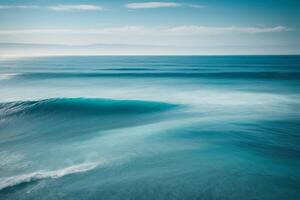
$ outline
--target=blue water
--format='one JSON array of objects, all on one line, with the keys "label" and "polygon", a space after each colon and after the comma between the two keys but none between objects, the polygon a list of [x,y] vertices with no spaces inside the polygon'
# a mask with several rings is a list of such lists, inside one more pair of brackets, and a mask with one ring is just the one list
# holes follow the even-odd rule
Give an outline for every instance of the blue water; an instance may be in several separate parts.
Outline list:
[{"label": "blue water", "polygon": [[300,199],[300,56],[219,56],[95,57],[78,57],[1,58],[0,63],[0,199],[103,199],[107,200],[114,199],[184,199],[188,200],[199,199],[207,200],[214,199],[243,200],[262,199],[267,200]]}]

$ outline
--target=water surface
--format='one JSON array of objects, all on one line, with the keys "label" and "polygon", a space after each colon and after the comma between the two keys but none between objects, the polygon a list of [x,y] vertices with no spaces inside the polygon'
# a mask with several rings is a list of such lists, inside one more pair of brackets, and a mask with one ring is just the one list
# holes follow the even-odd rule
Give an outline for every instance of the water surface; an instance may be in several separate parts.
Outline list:
[{"label": "water surface", "polygon": [[300,112],[300,56],[193,56],[113,57],[79,56],[77,57],[48,57],[5,59],[0,59],[0,199],[177,199],[279,199],[300,199]]}]

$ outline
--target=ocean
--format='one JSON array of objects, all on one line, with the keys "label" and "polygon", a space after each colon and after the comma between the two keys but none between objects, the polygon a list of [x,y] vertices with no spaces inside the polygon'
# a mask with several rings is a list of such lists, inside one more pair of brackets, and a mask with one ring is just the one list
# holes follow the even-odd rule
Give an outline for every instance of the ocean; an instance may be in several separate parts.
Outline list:
[{"label": "ocean", "polygon": [[191,200],[195,199],[208,200],[216,199],[245,200],[263,199],[268,200],[293,200],[300,199],[300,56],[67,56],[47,57],[1,58],[0,67],[0,199],[48,200],[69,199],[125,199],[148,200],[170,199]]}]

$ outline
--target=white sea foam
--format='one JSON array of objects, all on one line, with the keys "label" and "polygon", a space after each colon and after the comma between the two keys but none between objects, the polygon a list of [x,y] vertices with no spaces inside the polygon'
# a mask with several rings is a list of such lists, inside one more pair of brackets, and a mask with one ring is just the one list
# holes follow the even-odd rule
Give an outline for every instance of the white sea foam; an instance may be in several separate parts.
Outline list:
[{"label": "white sea foam", "polygon": [[18,161],[22,160],[23,156],[23,155],[15,153],[10,153],[5,151],[1,151],[0,154],[0,160],[1,160],[0,164],[0,168],[8,167],[9,166],[13,164],[18,162]]},{"label": "white sea foam", "polygon": [[36,171],[31,173],[23,174],[6,178],[0,179],[0,190],[4,189],[5,188],[14,186],[22,183],[26,183],[37,180],[48,178],[52,178],[54,179],[62,177],[68,175],[72,174],[85,172],[93,169],[97,167],[98,163],[93,162],[90,162],[86,163],[70,166],[69,167],[57,170],[48,171],[44,170]]},{"label": "white sea foam", "polygon": [[6,80],[11,79],[16,76],[20,74],[18,73],[2,73],[4,74],[0,74],[0,82],[2,80]]}]

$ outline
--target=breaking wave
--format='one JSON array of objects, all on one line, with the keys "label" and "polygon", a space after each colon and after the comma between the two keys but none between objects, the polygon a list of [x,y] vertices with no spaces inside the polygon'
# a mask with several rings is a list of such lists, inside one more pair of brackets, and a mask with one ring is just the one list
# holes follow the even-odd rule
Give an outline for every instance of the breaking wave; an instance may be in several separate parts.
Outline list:
[{"label": "breaking wave", "polygon": [[36,171],[31,173],[23,174],[5,178],[1,180],[0,181],[0,190],[2,190],[6,188],[15,186],[24,183],[28,183],[33,181],[37,181],[37,180],[50,178],[55,179],[68,175],[85,172],[93,169],[97,167],[98,163],[89,162],[91,163],[86,163],[70,166],[62,169],[49,171],[45,170]]}]

